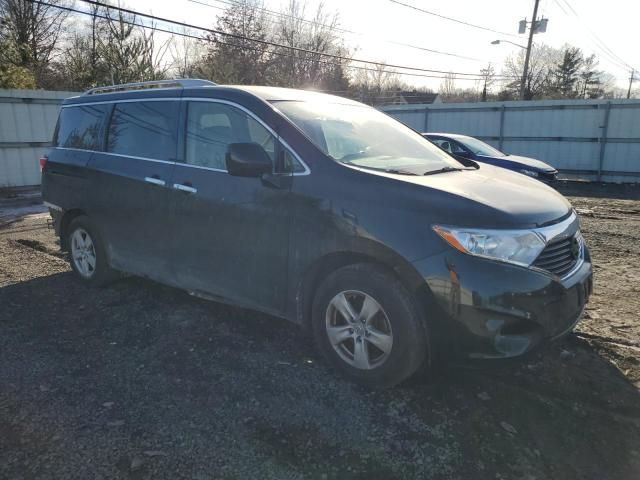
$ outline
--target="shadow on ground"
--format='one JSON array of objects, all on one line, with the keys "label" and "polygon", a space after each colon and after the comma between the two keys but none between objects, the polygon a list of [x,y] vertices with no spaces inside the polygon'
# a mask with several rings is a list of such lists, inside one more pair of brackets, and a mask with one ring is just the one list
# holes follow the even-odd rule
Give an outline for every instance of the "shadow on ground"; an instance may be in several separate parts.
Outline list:
[{"label": "shadow on ground", "polygon": [[68,271],[8,285],[0,290],[0,478],[224,478],[455,479],[459,478],[634,479],[640,476],[640,396],[619,371],[600,357],[584,342],[574,337],[553,345],[523,362],[499,367],[456,367],[441,372],[437,379],[416,378],[400,387],[385,391],[369,391],[344,381],[319,362],[308,339],[293,325],[258,313],[194,299],[179,291],[131,277],[99,291],[78,284]]}]

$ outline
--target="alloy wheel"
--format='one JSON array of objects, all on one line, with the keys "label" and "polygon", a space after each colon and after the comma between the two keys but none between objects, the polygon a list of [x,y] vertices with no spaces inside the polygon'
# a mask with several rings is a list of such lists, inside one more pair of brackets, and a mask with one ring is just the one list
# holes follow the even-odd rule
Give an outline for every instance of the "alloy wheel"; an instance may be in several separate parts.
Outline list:
[{"label": "alloy wheel", "polygon": [[73,233],[71,237],[71,256],[78,273],[85,278],[89,279],[95,274],[97,261],[94,243],[88,232],[82,228],[77,228]]},{"label": "alloy wheel", "polygon": [[368,370],[381,366],[387,359],[392,350],[393,342],[393,335],[390,321],[381,306],[372,296],[360,291],[344,291],[337,294],[330,302],[327,309],[325,320],[328,339],[336,353],[348,364],[359,369]]}]

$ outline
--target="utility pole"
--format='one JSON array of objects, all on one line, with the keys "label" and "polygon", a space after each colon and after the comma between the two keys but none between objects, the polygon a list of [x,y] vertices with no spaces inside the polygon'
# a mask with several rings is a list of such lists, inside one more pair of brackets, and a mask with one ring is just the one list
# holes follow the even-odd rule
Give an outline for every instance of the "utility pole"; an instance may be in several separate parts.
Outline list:
[{"label": "utility pole", "polygon": [[534,33],[536,29],[537,14],[540,0],[535,0],[533,14],[533,18],[531,23],[525,58],[522,78],[520,88],[520,100],[525,100],[526,80],[527,82],[529,63]]},{"label": "utility pole", "polygon": [[483,89],[481,95],[481,101],[486,103],[487,99],[487,89],[490,78],[492,75],[492,68],[491,63],[489,63],[486,70],[485,69],[481,70],[481,74],[482,74],[484,78],[484,82]]},{"label": "utility pole", "polygon": [[629,99],[631,94],[632,84],[634,80],[634,77],[635,69],[632,69],[630,78],[628,90],[626,99]]}]

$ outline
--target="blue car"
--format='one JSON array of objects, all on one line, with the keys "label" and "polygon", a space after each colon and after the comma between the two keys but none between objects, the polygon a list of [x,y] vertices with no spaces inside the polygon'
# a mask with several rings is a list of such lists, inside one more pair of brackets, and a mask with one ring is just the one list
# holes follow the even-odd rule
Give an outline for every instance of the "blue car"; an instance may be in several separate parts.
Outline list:
[{"label": "blue car", "polygon": [[518,172],[545,182],[552,182],[556,180],[558,171],[553,167],[539,160],[527,157],[507,154],[502,152],[488,144],[473,137],[458,134],[438,133],[423,133],[424,137],[430,140],[448,153],[476,161],[489,164]]}]

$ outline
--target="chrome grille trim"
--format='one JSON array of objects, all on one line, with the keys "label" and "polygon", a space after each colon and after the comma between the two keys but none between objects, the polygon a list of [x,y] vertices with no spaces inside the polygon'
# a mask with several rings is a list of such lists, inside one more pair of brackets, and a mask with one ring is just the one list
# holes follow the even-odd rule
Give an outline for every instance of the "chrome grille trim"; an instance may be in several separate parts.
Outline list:
[{"label": "chrome grille trim", "polygon": [[[531,268],[556,276],[562,280],[570,276],[581,267],[584,262],[585,244],[579,228],[579,220],[575,211],[572,211],[570,216],[566,219],[556,224],[533,230],[544,238],[546,245],[544,249],[532,264]],[[574,259],[571,253],[571,244],[574,237],[578,240],[579,247],[578,259]]]},{"label": "chrome grille trim", "polygon": [[[531,267],[553,274],[561,279],[567,278],[580,268],[584,262],[584,255],[585,243],[579,229],[569,236],[560,235],[560,240],[551,241],[534,262]],[[577,240],[579,249],[577,258],[574,258],[571,249],[574,237]]]}]

